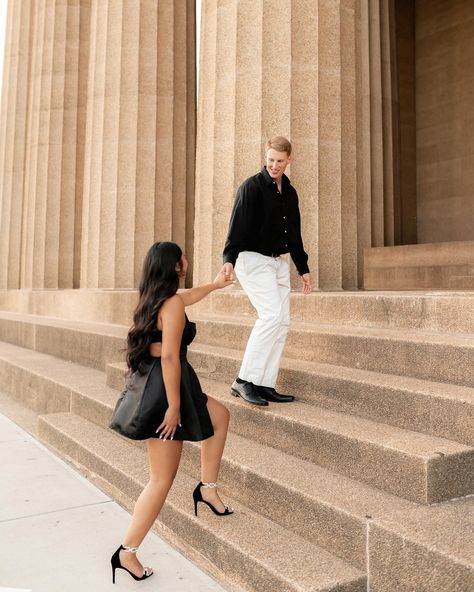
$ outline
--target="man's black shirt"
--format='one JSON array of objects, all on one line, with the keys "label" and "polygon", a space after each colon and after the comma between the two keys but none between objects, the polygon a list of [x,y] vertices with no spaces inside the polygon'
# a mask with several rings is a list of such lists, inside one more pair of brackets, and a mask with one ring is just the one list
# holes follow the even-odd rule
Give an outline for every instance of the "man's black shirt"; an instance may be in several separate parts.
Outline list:
[{"label": "man's black shirt", "polygon": [[309,269],[307,264],[308,256],[304,250],[301,235],[301,227],[297,193],[286,175],[282,175],[282,193],[279,192],[277,184],[263,166],[260,172],[246,180],[238,189],[230,221],[228,234],[223,254],[224,262],[231,262],[234,266],[240,251],[254,251],[268,256],[272,256],[289,253],[300,275],[308,273]]}]

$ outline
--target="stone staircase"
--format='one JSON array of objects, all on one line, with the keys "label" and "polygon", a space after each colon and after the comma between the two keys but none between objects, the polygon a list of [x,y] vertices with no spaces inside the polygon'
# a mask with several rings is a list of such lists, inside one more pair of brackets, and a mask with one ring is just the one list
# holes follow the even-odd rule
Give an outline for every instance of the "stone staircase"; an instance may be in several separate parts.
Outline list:
[{"label": "stone staircase", "polygon": [[407,289],[474,290],[474,241],[458,241],[454,242],[428,243],[367,248],[364,251],[364,287],[368,290],[402,290]]},{"label": "stone staircase", "polygon": [[[360,293],[292,295],[293,320],[280,375],[280,388],[298,395],[295,404],[256,408],[230,396],[229,385],[237,373],[253,315],[243,293],[233,291],[217,293],[188,314],[198,322],[198,337],[188,356],[201,378],[204,391],[225,403],[231,411],[231,429],[224,454],[220,483],[226,498],[237,510],[233,517],[223,520],[202,509],[195,518],[190,494],[199,476],[199,444],[185,443],[181,468],[158,524],[159,531],[234,591],[343,592],[472,592],[474,586],[474,298],[468,294],[424,293]],[[131,504],[147,480],[147,463],[143,444],[125,440],[107,428],[123,377],[124,324],[104,323],[103,310],[85,315],[82,320],[49,316],[50,306],[33,308],[43,314],[28,314],[28,306],[16,313],[12,304],[0,314],[0,374],[4,391],[38,414],[38,434],[44,442],[114,492],[120,500]],[[114,312],[114,320],[125,322],[125,316]]]}]

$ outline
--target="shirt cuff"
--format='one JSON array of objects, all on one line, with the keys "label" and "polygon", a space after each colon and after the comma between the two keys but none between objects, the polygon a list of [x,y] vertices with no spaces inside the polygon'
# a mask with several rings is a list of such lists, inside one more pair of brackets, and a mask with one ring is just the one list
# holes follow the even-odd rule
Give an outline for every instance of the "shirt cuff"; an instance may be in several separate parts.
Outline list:
[{"label": "shirt cuff", "polygon": [[298,275],[302,276],[303,275],[310,273],[309,267],[307,265],[303,265],[305,266],[299,267],[297,269]]},{"label": "shirt cuff", "polygon": [[223,263],[230,263],[235,267],[236,260],[238,255],[234,257],[233,255],[227,254],[227,255],[223,257]]}]

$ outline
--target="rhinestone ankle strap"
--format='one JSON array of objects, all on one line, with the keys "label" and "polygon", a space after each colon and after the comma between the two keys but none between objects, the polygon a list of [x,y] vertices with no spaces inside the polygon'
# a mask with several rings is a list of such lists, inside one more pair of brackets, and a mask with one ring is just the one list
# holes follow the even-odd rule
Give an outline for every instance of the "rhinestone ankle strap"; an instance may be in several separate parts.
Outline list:
[{"label": "rhinestone ankle strap", "polygon": [[216,482],[212,482],[206,483],[202,482],[201,485],[201,487],[206,488],[217,488],[217,484]]},{"label": "rhinestone ankle strap", "polygon": [[122,545],[122,550],[123,550],[127,552],[136,554],[138,550],[139,547],[130,547]]}]

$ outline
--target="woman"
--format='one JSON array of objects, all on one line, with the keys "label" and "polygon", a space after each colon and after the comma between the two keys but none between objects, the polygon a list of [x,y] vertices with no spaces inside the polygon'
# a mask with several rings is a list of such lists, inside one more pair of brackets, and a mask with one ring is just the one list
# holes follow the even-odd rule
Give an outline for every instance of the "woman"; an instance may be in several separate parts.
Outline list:
[{"label": "woman", "polygon": [[203,502],[219,515],[229,515],[233,511],[222,503],[216,485],[229,422],[229,412],[221,403],[203,393],[196,375],[186,358],[186,348],[195,336],[195,325],[188,320],[185,314],[185,307],[198,302],[214,290],[226,287],[232,283],[221,271],[212,283],[177,293],[180,279],[185,276],[188,263],[179,246],[171,242],[156,242],[146,254],[139,290],[139,301],[134,314],[134,323],[128,334],[127,365],[131,372],[140,371],[153,360],[153,367],[147,384],[151,382],[162,394],[162,408],[157,411],[156,432],[147,442],[150,471],[150,480],[137,500],[130,525],[120,546],[111,558],[114,583],[116,568],[124,569],[136,580],[146,579],[153,573],[150,567],[144,568],[136,556],[137,549],[155,521],[164,503],[177,471],[181,455],[183,440],[203,441],[201,449],[201,481],[193,492],[196,516],[198,502]]}]

